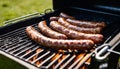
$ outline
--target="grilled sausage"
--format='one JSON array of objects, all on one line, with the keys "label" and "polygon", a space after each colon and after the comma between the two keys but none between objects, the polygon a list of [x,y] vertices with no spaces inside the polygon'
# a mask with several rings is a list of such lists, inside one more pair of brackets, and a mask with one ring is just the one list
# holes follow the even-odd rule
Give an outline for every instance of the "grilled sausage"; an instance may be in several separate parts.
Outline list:
[{"label": "grilled sausage", "polygon": [[54,16],[50,17],[49,21],[50,20],[51,21],[58,21],[59,17]]},{"label": "grilled sausage", "polygon": [[38,25],[38,27],[42,33],[43,33],[48,36],[52,38],[59,39],[67,39],[67,36],[63,34],[57,32],[48,27],[45,21],[41,21]]},{"label": "grilled sausage", "polygon": [[99,34],[87,34],[75,31],[71,29],[69,29],[65,27],[60,24],[58,23],[60,22],[55,21],[51,21],[50,24],[51,28],[52,28],[57,31],[66,35],[70,38],[79,39],[88,39],[92,40],[96,43],[100,43],[103,39],[103,35]]},{"label": "grilled sausage", "polygon": [[72,19],[66,19],[66,21],[74,25],[77,25],[81,27],[92,28],[99,27],[104,28],[105,27],[105,23],[103,22],[93,22],[87,21],[83,21]]},{"label": "grilled sausage", "polygon": [[[75,19],[75,18],[62,12],[61,12],[59,16],[66,19],[70,18],[71,19]],[[50,20],[51,21],[58,21],[59,17],[54,16],[50,17],[49,21]]]},{"label": "grilled sausage", "polygon": [[100,33],[102,29],[100,27],[92,28],[87,28],[81,27],[74,25],[73,25],[69,23],[63,18],[59,18],[58,21],[60,24],[70,29],[78,31],[78,32],[89,33],[93,34]]},{"label": "grilled sausage", "polygon": [[64,18],[66,19],[70,18],[68,19],[75,19],[75,18],[71,16],[64,13],[60,13],[60,15],[59,16]]},{"label": "grilled sausage", "polygon": [[28,26],[26,29],[26,32],[31,39],[44,46],[56,49],[70,49],[75,50],[73,49],[82,50],[86,50],[90,49],[94,46],[94,42],[90,40],[70,40],[56,39],[49,38],[36,31],[32,26]]}]

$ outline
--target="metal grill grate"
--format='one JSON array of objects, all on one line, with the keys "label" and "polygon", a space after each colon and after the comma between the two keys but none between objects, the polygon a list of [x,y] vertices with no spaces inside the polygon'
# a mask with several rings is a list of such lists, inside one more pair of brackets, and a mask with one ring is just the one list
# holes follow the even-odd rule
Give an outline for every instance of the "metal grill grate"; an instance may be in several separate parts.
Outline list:
[{"label": "metal grill grate", "polygon": [[61,68],[59,69],[67,68],[71,68],[69,69],[76,67],[74,66],[80,67],[81,65],[79,64],[82,59],[86,56],[87,56],[87,53],[81,53],[76,51],[76,53],[72,53],[72,51],[71,50],[67,51],[71,53],[66,53],[58,51],[53,50],[51,49],[47,49],[41,46],[34,42],[30,39],[27,36],[25,32],[25,27],[18,29],[8,33],[0,36],[1,41],[0,39],[0,41],[3,42],[0,46],[0,50],[1,50],[25,62],[35,66],[37,68]]}]

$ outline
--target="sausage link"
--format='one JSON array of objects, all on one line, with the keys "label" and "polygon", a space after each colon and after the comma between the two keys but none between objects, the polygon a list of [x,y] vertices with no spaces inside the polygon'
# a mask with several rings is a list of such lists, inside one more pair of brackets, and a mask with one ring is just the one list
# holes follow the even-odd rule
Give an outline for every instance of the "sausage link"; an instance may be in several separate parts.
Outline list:
[{"label": "sausage link", "polygon": [[62,12],[61,12],[59,16],[60,16],[60,17],[53,16],[49,18],[51,19],[48,20],[53,21],[59,21],[57,20],[61,17],[63,18],[68,19],[68,18],[72,19],[76,19],[75,18]]},{"label": "sausage link", "polygon": [[28,26],[26,29],[26,32],[31,39],[44,46],[56,49],[68,49],[75,50],[73,49],[82,50],[88,50],[92,48],[93,48],[94,44],[94,42],[90,40],[70,40],[56,39],[49,38],[36,31],[32,26]]},{"label": "sausage link", "polygon": [[63,34],[57,32],[53,30],[47,26],[46,21],[41,21],[38,25],[38,27],[42,33],[52,38],[59,39],[67,39],[67,36]]},{"label": "sausage link", "polygon": [[68,19],[75,19],[75,18],[62,12],[61,12],[59,16],[64,18],[66,19],[70,18]]},{"label": "sausage link", "polygon": [[58,23],[60,22],[55,21],[51,21],[50,24],[51,28],[52,28],[57,31],[66,35],[70,38],[79,39],[88,39],[92,40],[96,43],[100,43],[103,39],[103,35],[99,34],[87,34],[75,31],[71,29],[69,29],[65,27],[60,24]]},{"label": "sausage link", "polygon": [[101,32],[102,28],[98,27],[94,28],[87,28],[81,27],[74,25],[73,25],[69,23],[63,18],[59,18],[58,21],[59,23],[68,28],[73,30],[77,30],[75,31],[86,33],[97,34]]},{"label": "sausage link", "polygon": [[54,16],[50,17],[49,21],[50,20],[51,21],[58,21],[59,17]]},{"label": "sausage link", "polygon": [[105,23],[103,22],[93,22],[87,21],[83,21],[72,19],[66,19],[66,21],[74,25],[77,25],[81,27],[93,28],[98,27],[104,28],[105,27]]}]

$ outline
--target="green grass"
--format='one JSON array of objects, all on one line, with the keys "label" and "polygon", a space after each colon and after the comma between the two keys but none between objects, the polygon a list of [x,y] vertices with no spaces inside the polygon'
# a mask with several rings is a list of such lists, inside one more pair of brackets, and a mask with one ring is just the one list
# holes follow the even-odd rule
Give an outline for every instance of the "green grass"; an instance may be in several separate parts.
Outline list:
[{"label": "green grass", "polygon": [[[52,0],[0,0],[0,26],[1,26],[5,25],[3,23],[4,21],[12,19],[18,17],[29,14],[36,12],[40,12],[40,13],[44,12],[45,9],[52,8]],[[13,61],[1,55],[0,56],[0,69],[26,69],[20,65],[17,63],[16,63]]]},{"label": "green grass", "polygon": [[52,0],[0,0],[0,26],[1,26],[5,25],[3,23],[4,21],[12,19],[18,17],[32,13],[37,12],[41,12],[39,13],[44,12],[45,9],[52,8]]}]

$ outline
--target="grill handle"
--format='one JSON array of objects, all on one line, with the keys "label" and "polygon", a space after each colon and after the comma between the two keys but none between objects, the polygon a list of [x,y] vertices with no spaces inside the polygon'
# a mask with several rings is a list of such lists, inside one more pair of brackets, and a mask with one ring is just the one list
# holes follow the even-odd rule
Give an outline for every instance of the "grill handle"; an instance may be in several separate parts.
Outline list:
[{"label": "grill handle", "polygon": [[53,11],[51,8],[49,8],[44,11],[45,14],[49,13]]},{"label": "grill handle", "polygon": [[[105,44],[103,44],[103,45],[99,47],[95,50],[96,56],[95,56],[97,60],[101,60],[99,61],[106,59],[104,58],[108,58],[106,57],[111,53],[109,52],[114,52],[110,50],[113,50],[120,42],[120,33],[118,33],[109,43]],[[101,50],[98,52],[96,51]]]},{"label": "grill handle", "polygon": [[33,17],[43,15],[41,13],[37,12],[30,14],[16,18],[3,22],[5,24],[3,25],[8,25],[8,24],[17,22],[22,20],[25,19]]},{"label": "grill handle", "polygon": [[104,55],[103,54],[107,52],[107,49],[109,49],[109,46],[105,46],[98,52],[96,52],[96,54],[95,58],[100,61],[105,59],[109,54],[110,53],[108,53]]}]

